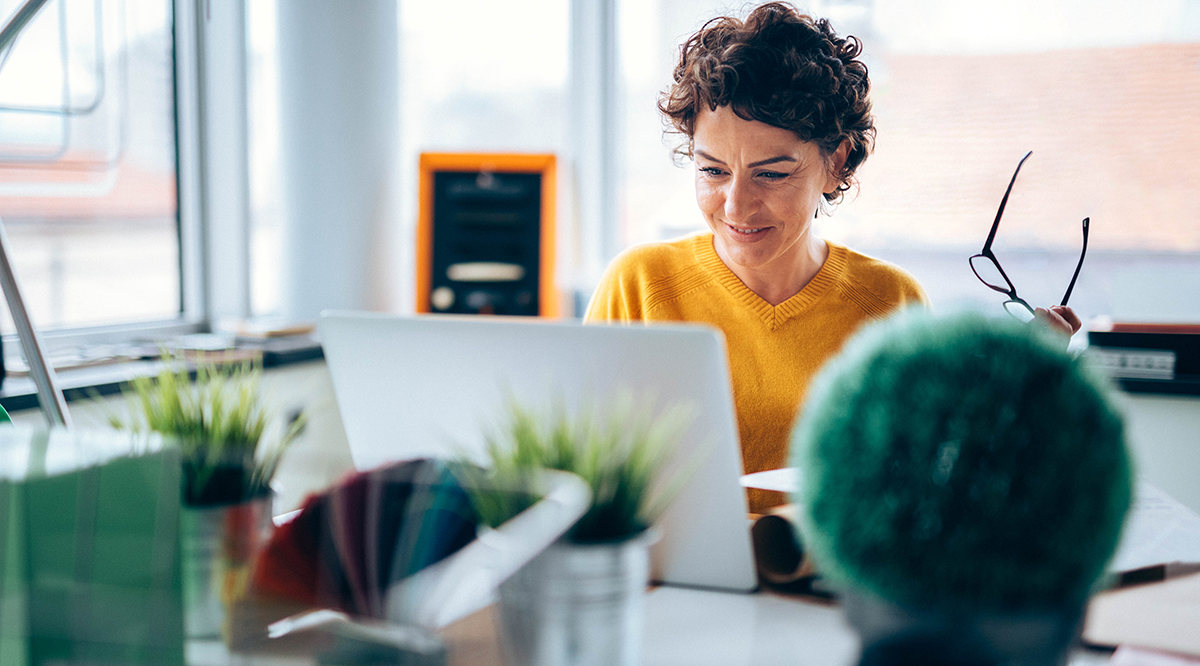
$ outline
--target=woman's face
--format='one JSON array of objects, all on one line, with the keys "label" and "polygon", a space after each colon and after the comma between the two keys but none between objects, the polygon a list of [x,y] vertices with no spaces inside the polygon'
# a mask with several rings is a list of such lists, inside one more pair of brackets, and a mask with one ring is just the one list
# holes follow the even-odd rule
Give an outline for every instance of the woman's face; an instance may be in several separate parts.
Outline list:
[{"label": "woman's face", "polygon": [[698,204],[715,236],[717,254],[741,278],[741,268],[764,277],[776,273],[786,279],[797,267],[812,240],[811,224],[824,192],[834,192],[840,183],[831,173],[817,145],[800,139],[791,131],[737,116],[729,106],[712,111],[703,108],[696,119],[693,140],[693,151],[696,167],[696,194]]}]

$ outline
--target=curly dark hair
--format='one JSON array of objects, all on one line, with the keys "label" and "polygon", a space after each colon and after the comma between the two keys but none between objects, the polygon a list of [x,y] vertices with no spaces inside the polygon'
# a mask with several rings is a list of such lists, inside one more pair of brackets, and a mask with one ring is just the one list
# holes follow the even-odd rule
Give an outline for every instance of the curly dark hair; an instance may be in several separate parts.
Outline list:
[{"label": "curly dark hair", "polygon": [[727,105],[740,117],[793,131],[801,140],[815,142],[827,159],[846,141],[850,149],[838,176],[842,182],[835,192],[823,195],[831,203],[838,201],[853,182],[853,175],[873,148],[875,129],[868,96],[870,87],[867,67],[859,58],[862,45],[855,36],[839,37],[827,20],[810,18],[786,2],[768,2],[757,7],[743,20],[728,16],[711,19],[682,46],[671,87],[660,95],[658,107],[673,128],[667,131],[687,138],[675,151],[680,156],[691,158],[696,117],[704,105],[712,111]]}]

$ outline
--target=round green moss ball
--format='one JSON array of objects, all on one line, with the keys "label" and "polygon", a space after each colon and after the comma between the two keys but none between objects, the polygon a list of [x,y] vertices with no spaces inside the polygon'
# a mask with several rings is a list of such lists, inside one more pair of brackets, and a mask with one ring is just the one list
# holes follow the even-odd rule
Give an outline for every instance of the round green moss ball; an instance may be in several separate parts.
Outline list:
[{"label": "round green moss ball", "polygon": [[801,471],[801,488],[795,499],[800,506],[802,537],[823,574],[842,584],[898,604],[930,608],[1024,610],[1082,603],[1103,571],[1116,545],[1131,498],[1131,463],[1124,443],[1123,422],[1106,395],[1106,383],[1065,350],[1063,340],[1035,327],[968,314],[939,319],[924,313],[906,312],[862,330],[816,378],[792,441],[793,462]]}]

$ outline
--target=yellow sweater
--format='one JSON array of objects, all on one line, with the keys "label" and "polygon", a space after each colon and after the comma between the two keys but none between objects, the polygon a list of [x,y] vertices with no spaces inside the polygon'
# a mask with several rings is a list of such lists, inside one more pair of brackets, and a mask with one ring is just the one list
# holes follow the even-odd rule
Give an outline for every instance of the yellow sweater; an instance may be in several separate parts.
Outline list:
[{"label": "yellow sweater", "polygon": [[[832,243],[825,265],[802,291],[776,307],[769,304],[743,284],[715,253],[712,233],[704,232],[671,242],[637,246],[619,255],[605,273],[587,309],[586,321],[686,321],[706,323],[722,331],[726,339],[745,472],[750,473],[786,466],[791,427],[812,378],[826,361],[838,352],[846,340],[864,323],[911,304],[928,305],[924,291],[911,275],[895,266]],[[780,493],[750,491],[751,510],[757,512],[786,501]]]}]

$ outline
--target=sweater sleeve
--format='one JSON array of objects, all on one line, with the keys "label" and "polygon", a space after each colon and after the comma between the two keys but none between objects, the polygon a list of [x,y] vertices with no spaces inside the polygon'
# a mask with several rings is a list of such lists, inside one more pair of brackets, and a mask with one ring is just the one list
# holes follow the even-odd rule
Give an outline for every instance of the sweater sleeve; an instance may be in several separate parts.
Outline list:
[{"label": "sweater sleeve", "polygon": [[915,278],[909,275],[909,282],[905,290],[902,295],[902,307],[920,307],[925,310],[931,311],[932,307],[928,297],[924,289]]}]

